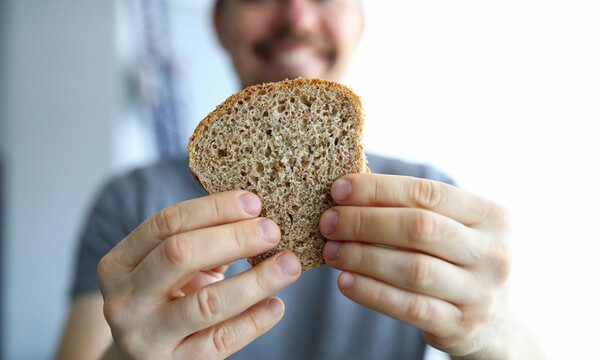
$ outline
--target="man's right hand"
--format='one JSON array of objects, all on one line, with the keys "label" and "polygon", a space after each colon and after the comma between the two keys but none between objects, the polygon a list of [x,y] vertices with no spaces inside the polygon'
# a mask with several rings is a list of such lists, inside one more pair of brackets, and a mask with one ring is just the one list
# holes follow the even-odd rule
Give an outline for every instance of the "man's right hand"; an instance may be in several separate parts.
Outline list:
[{"label": "man's right hand", "polygon": [[184,202],[162,210],[145,221],[106,255],[99,264],[98,277],[104,301],[104,313],[113,335],[114,345],[109,352],[112,359],[117,353],[124,358],[145,359],[222,359],[234,353],[273,327],[283,316],[284,304],[279,298],[269,296],[296,281],[300,274],[300,263],[292,253],[279,253],[241,274],[225,279],[223,273],[227,265],[239,259],[259,254],[273,248],[280,240],[280,230],[273,221],[259,217],[261,205],[257,195],[242,191],[230,191]]}]

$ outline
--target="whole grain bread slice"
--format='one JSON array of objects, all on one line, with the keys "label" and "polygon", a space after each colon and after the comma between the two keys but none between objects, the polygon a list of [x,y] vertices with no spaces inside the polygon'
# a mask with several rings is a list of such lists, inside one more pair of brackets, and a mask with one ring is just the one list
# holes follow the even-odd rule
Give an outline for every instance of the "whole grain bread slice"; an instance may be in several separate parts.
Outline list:
[{"label": "whole grain bread slice", "polygon": [[253,266],[277,252],[287,250],[296,254],[300,259],[304,270],[324,264],[322,252],[325,241],[319,230],[319,220],[322,213],[334,204],[330,194],[330,187],[336,179],[346,174],[368,171],[362,143],[364,117],[360,99],[347,87],[331,81],[312,79],[298,79],[253,86],[231,96],[200,122],[189,141],[188,148],[189,167],[196,180],[209,194],[238,189],[248,190],[258,195],[263,203],[261,216],[272,219],[281,227],[281,241],[275,249],[248,259]]}]

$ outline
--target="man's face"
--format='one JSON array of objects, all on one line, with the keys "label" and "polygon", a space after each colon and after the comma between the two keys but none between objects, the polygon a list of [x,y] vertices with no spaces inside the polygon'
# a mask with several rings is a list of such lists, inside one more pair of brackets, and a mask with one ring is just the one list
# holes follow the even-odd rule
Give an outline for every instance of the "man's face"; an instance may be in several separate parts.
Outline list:
[{"label": "man's face", "polygon": [[359,0],[226,0],[221,10],[216,13],[216,27],[221,42],[230,54],[235,68],[244,87],[260,83],[277,81],[287,78],[292,79],[298,77],[340,80],[362,33],[364,19]]}]

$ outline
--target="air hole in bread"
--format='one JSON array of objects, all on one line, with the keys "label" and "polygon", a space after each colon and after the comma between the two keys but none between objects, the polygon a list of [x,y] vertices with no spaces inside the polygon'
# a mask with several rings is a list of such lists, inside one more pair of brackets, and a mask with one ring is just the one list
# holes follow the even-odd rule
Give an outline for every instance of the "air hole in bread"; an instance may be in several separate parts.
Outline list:
[{"label": "air hole in bread", "polygon": [[312,102],[307,95],[302,95],[300,98],[301,102],[305,105],[309,107],[313,106],[312,105]]}]

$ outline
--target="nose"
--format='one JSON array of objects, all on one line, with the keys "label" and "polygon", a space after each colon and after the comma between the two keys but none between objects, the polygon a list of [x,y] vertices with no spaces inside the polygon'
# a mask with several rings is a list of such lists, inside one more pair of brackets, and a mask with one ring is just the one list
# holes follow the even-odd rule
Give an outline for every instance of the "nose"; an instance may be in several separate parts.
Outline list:
[{"label": "nose", "polygon": [[318,13],[312,0],[285,0],[281,2],[282,6],[281,14],[290,27],[296,30],[309,30],[315,26],[316,24]]}]

